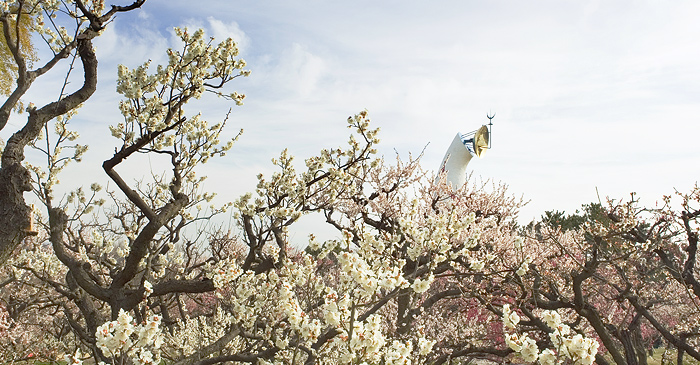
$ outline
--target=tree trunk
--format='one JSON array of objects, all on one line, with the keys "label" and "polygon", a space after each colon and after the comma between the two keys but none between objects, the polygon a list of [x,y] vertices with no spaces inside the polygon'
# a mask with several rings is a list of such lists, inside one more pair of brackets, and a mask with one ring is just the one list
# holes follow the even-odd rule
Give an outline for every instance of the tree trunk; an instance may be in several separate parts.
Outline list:
[{"label": "tree trunk", "polygon": [[637,358],[636,350],[633,342],[631,330],[625,329],[620,331],[619,338],[623,346],[625,356],[625,360],[627,365],[639,365]]},{"label": "tree trunk", "polygon": [[29,172],[19,163],[14,163],[0,168],[0,265],[4,265],[9,258],[16,247],[30,234],[29,230],[31,209],[24,201],[23,192],[31,190],[31,178]]}]

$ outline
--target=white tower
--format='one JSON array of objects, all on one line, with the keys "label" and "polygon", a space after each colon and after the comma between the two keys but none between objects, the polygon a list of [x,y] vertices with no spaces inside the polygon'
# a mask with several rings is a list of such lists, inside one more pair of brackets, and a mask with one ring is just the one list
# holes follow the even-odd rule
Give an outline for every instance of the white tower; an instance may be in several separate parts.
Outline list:
[{"label": "white tower", "polygon": [[460,133],[457,134],[448,148],[446,153],[443,159],[439,173],[445,173],[446,181],[447,183],[452,185],[453,188],[461,187],[466,181],[466,171],[467,165],[472,158],[472,154],[470,153],[462,140]]},{"label": "white tower", "polygon": [[480,158],[484,150],[489,149],[490,130],[485,124],[482,127],[475,131],[463,135],[458,132],[447,150],[438,173],[445,173],[446,178],[446,182],[456,189],[462,186],[466,181],[466,172],[467,166],[474,155]]}]

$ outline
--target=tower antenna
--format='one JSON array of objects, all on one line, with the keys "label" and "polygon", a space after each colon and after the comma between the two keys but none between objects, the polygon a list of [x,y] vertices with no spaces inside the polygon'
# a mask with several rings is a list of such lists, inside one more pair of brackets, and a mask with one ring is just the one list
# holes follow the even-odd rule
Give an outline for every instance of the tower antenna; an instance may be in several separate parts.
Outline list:
[{"label": "tower antenna", "polygon": [[488,147],[489,149],[491,148],[492,140],[492,135],[491,131],[492,125],[493,125],[492,120],[495,116],[495,112],[493,115],[490,115],[490,111],[488,114],[487,112],[487,117],[489,120],[488,129],[489,127],[489,138],[488,143],[489,143]]}]

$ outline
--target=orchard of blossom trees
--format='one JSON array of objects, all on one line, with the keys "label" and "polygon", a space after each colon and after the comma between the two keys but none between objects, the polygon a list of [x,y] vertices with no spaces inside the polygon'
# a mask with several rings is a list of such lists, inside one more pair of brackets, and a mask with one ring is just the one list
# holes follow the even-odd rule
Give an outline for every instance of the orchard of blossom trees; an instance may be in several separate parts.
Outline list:
[{"label": "orchard of blossom trees", "polygon": [[[351,134],[345,146],[323,150],[300,165],[285,150],[273,163],[277,171],[269,176],[259,175],[256,190],[222,206],[209,206],[214,194],[204,191],[198,168],[212,158],[222,158],[236,140],[220,140],[228,115],[213,124],[185,107],[208,91],[238,105],[245,96],[229,89],[234,79],[250,75],[233,39],[212,40],[200,30],[174,29],[183,46],[166,50],[168,64],[119,67],[117,84],[123,121],[109,126],[116,149],[101,165],[113,188],[75,186],[67,195],[56,193],[62,168],[79,161],[86,152],[69,120],[97,89],[97,58],[92,44],[114,16],[146,5],[144,0],[108,7],[100,0],[3,0],[0,4],[4,64],[13,81],[0,108],[0,129],[6,129],[11,115],[24,121],[0,147],[0,363],[212,364],[466,364],[476,359],[498,363],[557,364],[637,364],[700,361],[700,282],[696,274],[700,208],[700,188],[663,198],[653,209],[639,206],[636,197],[590,205],[579,215],[550,214],[524,228],[516,222],[522,201],[509,194],[505,185],[492,183],[454,187],[420,167],[420,159],[389,160],[375,155],[380,136],[365,110],[347,119]],[[83,85],[56,85],[61,97],[43,106],[23,99],[35,80],[65,62],[74,62]],[[287,231],[304,215],[319,214],[338,234],[323,242],[310,235],[305,251],[289,247]],[[134,183],[118,173],[120,165],[150,157],[166,158],[168,171],[153,173]],[[198,224],[232,209],[237,229]],[[43,41],[52,57],[40,60],[28,39]],[[29,148],[44,156],[36,161],[24,160]]]}]

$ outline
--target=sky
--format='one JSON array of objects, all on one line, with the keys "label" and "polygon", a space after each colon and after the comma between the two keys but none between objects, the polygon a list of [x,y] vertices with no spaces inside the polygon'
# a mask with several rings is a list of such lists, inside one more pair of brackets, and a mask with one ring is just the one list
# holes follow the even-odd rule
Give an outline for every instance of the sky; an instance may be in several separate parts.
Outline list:
[{"label": "sky", "polygon": [[[216,123],[233,107],[228,126],[231,137],[241,128],[245,131],[233,150],[223,159],[208,163],[201,172],[209,176],[206,187],[219,193],[221,199],[232,200],[255,187],[257,172],[271,173],[270,160],[286,148],[301,161],[322,149],[344,145],[348,136],[347,117],[367,108],[374,125],[381,128],[379,152],[392,161],[397,152],[403,159],[423,153],[422,166],[435,171],[455,134],[473,131],[488,122],[486,116],[493,113],[492,148],[468,164],[472,180],[507,184],[511,193],[529,202],[521,210],[520,221],[526,223],[551,209],[572,213],[583,204],[609,198],[625,199],[634,191],[646,205],[653,205],[664,195],[688,191],[697,183],[700,159],[700,1],[553,1],[326,1],[278,1],[148,0],[141,10],[118,15],[95,44],[100,62],[98,90],[72,122],[91,149],[84,162],[72,168],[62,181],[68,186],[73,180],[106,182],[101,163],[117,145],[106,126],[120,121],[115,83],[117,65],[137,66],[149,58],[155,64],[165,62],[165,49],[174,45],[173,26],[200,27],[220,41],[229,36],[237,41],[252,76],[234,81],[230,89],[246,94],[245,105],[238,107],[218,99],[204,100],[191,107]],[[50,87],[37,87],[29,97],[45,97]],[[43,81],[47,86],[63,76],[47,76]],[[134,177],[148,170],[134,167]],[[18,126],[22,119],[13,119],[10,125]],[[7,139],[7,129],[0,136]]]}]

